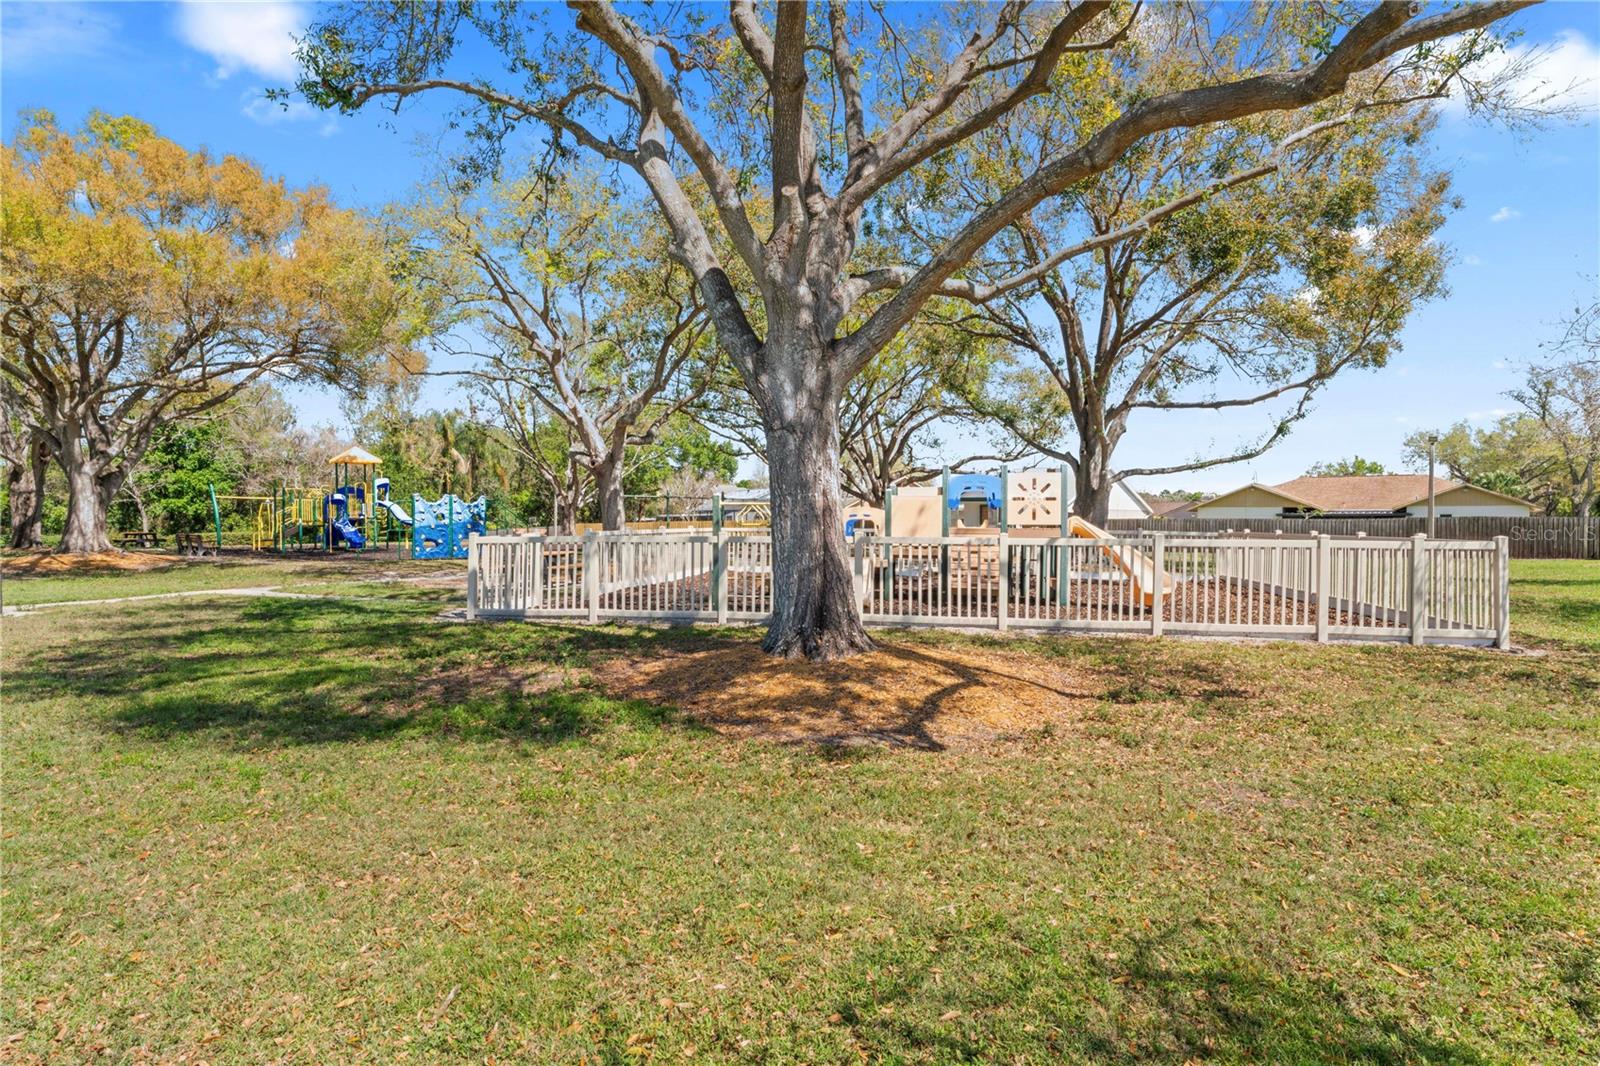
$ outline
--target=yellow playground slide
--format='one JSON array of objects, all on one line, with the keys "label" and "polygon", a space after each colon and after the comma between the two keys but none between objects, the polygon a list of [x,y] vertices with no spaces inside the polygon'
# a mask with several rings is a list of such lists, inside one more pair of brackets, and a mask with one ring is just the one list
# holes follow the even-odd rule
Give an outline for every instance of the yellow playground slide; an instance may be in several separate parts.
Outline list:
[{"label": "yellow playground slide", "polygon": [[[1107,546],[1101,549],[1117,567],[1129,576],[1133,594],[1146,606],[1153,605],[1154,562],[1148,555],[1129,547]],[[1097,526],[1074,515],[1069,517],[1069,531],[1072,536],[1099,539],[1110,539],[1111,534]],[[1171,576],[1163,573],[1162,580],[1163,597],[1168,597],[1174,591]]]}]

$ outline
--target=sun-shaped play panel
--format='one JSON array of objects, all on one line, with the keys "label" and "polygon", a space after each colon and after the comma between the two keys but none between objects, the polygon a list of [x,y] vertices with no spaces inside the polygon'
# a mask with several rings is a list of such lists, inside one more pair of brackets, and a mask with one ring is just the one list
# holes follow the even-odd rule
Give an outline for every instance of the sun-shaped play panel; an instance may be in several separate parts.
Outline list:
[{"label": "sun-shaped play panel", "polygon": [[1021,526],[1059,526],[1061,515],[1061,480],[1058,472],[1041,471],[1013,474],[1010,479],[1007,512],[1010,523]]}]

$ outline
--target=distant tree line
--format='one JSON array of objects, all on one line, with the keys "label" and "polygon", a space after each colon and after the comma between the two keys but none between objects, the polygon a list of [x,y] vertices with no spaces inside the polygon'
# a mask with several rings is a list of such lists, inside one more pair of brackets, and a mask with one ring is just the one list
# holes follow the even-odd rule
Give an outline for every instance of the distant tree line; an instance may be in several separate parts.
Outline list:
[{"label": "distant tree line", "polygon": [[1531,501],[1547,515],[1600,514],[1600,303],[1577,309],[1542,355],[1523,366],[1523,381],[1506,394],[1517,407],[1484,426],[1461,420],[1443,429],[1419,431],[1405,441],[1407,465],[1425,469],[1431,440],[1439,463],[1450,478]]}]

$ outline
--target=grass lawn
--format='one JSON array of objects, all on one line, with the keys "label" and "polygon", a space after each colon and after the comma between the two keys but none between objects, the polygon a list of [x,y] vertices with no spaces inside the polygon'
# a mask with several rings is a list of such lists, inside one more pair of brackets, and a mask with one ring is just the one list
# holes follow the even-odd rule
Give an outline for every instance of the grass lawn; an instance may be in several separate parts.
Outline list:
[{"label": "grass lawn", "polygon": [[1519,637],[1536,644],[1575,647],[1600,652],[1600,561],[1550,560],[1514,560],[1512,564],[1513,588],[1513,625]]},{"label": "grass lawn", "polygon": [[[707,683],[718,663],[752,662],[753,631],[439,622],[460,593],[427,581],[376,584],[373,575],[426,576],[418,563],[366,570],[340,565],[223,582],[335,590],[344,600],[187,599],[42,611],[4,620],[0,1059],[384,1061],[1595,1062],[1600,1044],[1600,563],[1515,564],[1516,640],[1541,647],[1533,656],[1464,649],[890,634],[880,655],[808,675],[767,663],[726,702],[749,717],[785,677],[801,707],[873,706],[907,721],[885,744],[778,744],[754,738],[729,716],[689,715],[639,695],[632,665]],[[5,594],[122,595],[155,590],[142,575],[8,581]],[[993,712],[1007,727],[947,732],[944,719]]]}]

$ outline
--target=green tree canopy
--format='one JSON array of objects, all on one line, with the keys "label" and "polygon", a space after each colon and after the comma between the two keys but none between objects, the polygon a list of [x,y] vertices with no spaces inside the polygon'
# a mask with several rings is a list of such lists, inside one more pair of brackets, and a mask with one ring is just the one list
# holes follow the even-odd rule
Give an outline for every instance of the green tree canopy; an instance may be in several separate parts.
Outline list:
[{"label": "green tree canopy", "polygon": [[414,247],[413,268],[441,312],[441,344],[469,361],[466,377],[510,428],[527,418],[530,405],[566,427],[575,459],[595,485],[606,529],[622,529],[629,449],[650,446],[676,416],[694,406],[710,385],[718,356],[698,294],[688,274],[672,264],[648,214],[594,173],[547,175],[470,183],[458,178],[438,181],[402,215]]},{"label": "green tree canopy", "polygon": [[352,382],[416,360],[410,346],[416,323],[403,288],[395,283],[383,234],[362,215],[335,207],[322,188],[293,191],[241,158],[186,150],[135,118],[95,114],[76,133],[61,129],[47,113],[27,116],[0,154],[0,370],[9,378],[31,425],[43,433],[69,481],[69,510],[62,551],[106,550],[106,510],[160,427],[206,414],[265,376]]},{"label": "green tree canopy", "polygon": [[1381,475],[1388,472],[1381,463],[1356,455],[1349,458],[1315,463],[1306,470],[1306,476],[1360,476]]}]

